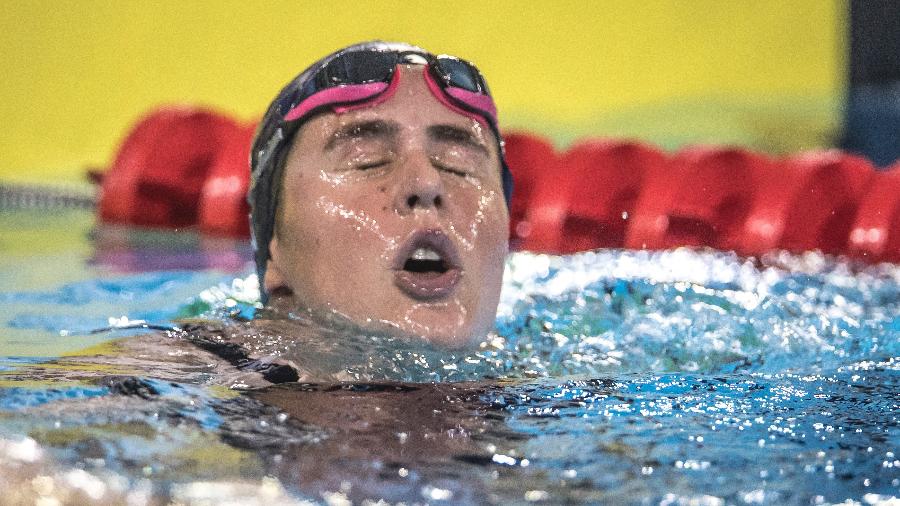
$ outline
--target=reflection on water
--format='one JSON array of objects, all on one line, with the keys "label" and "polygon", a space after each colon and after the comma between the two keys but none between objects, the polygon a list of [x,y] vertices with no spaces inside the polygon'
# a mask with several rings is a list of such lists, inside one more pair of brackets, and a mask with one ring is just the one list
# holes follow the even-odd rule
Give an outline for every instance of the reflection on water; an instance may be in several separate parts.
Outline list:
[{"label": "reflection on water", "polygon": [[89,486],[71,479],[72,470],[79,470],[101,498],[123,497],[137,490],[161,501],[182,499],[186,484],[240,481],[258,502],[274,493],[320,501],[383,499],[391,502],[522,503],[543,498],[552,502],[655,503],[702,498],[701,504],[808,503],[895,496],[898,485],[896,398],[896,371],[870,370],[863,377],[769,375],[700,377],[686,374],[631,375],[627,378],[516,383],[401,383],[285,384],[226,399],[186,385],[123,378],[108,382],[106,396],[82,395],[4,413],[4,479],[25,488],[37,478],[50,477],[62,491]]},{"label": "reflection on water", "polygon": [[[347,503],[518,503],[779,504],[880,503],[900,496],[900,267],[860,267],[814,255],[778,256],[754,262],[719,253],[678,250],[661,253],[604,251],[561,258],[520,254],[510,258],[497,332],[469,353],[448,353],[421,343],[363,334],[339,325],[323,327],[301,318],[245,322],[255,303],[254,280],[219,271],[166,271],[102,276],[72,281],[52,289],[6,292],[5,349],[28,350],[27,344],[12,345],[30,333],[69,351],[51,358],[12,352],[0,360],[0,481],[11,503],[55,498],[65,503]],[[89,335],[89,323],[97,327],[140,319],[174,328],[137,336],[133,330]],[[116,313],[96,297],[118,297]]]}]

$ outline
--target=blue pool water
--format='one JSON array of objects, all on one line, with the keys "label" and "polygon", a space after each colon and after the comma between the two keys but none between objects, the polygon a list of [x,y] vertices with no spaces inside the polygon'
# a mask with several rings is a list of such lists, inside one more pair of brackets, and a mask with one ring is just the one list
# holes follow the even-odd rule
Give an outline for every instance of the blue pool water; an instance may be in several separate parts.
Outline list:
[{"label": "blue pool water", "polygon": [[[308,330],[310,322],[286,322],[266,333],[248,334],[240,319],[252,314],[257,294],[246,245],[194,236],[93,228],[91,216],[82,210],[53,214],[18,211],[1,215],[0,372],[0,485],[7,492],[1,501],[124,504],[207,503],[438,504],[896,504],[900,498],[900,266],[858,266],[814,254],[747,260],[720,252],[681,250],[656,253],[610,250],[560,257],[516,253],[508,262],[496,333],[471,352],[451,353],[424,345],[337,328],[291,334],[292,325]],[[291,361],[302,380],[258,389],[231,388],[243,381],[192,345],[184,328],[199,321],[230,324],[228,338],[255,356]]]}]

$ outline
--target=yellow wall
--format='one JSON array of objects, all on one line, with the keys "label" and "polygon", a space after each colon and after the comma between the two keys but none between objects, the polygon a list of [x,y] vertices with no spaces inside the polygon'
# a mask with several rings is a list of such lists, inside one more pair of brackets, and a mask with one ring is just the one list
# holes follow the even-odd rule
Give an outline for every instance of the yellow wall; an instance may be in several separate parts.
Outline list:
[{"label": "yellow wall", "polygon": [[249,120],[260,114],[281,85],[316,58],[345,44],[373,38],[403,40],[474,60],[488,77],[505,125],[545,132],[562,142],[583,134],[635,135],[669,146],[695,141],[738,142],[776,151],[827,142],[837,121],[839,100],[844,86],[845,3],[825,0],[771,0],[748,2],[722,0],[550,2],[459,0],[447,2],[299,1],[18,1],[6,4],[0,13],[0,119],[0,180],[41,182],[76,181],[86,166],[104,166],[135,119],[154,105],[175,102],[204,103]]}]

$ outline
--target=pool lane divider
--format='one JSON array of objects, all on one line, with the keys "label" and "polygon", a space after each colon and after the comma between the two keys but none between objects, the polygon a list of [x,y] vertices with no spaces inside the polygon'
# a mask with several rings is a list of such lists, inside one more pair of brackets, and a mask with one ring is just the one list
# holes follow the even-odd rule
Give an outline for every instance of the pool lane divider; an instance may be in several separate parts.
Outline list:
[{"label": "pool lane divider", "polygon": [[[510,211],[510,246],[514,250],[561,254],[600,248],[665,249],[681,246],[703,246],[755,256],[774,250],[797,252],[816,250],[870,262],[900,262],[900,163],[880,171],[867,159],[836,150],[817,150],[776,158],[735,146],[688,146],[672,154],[635,140],[594,138],[583,139],[560,153],[547,138],[525,132],[504,132],[506,156],[516,184]],[[255,125],[241,123],[209,109],[182,106],[157,108],[139,120],[124,140],[107,172],[94,174],[100,189],[96,207],[100,222],[169,229],[194,228],[210,236],[249,237],[247,190],[249,183],[249,152]],[[0,207],[9,202],[87,206],[90,199],[45,196],[0,187]]]},{"label": "pool lane divider", "polygon": [[900,161],[885,170],[877,170],[867,159],[836,150],[818,150],[777,158],[731,146],[689,146],[669,155],[658,148],[631,140],[589,139],[577,142],[565,152],[556,152],[548,140],[526,133],[506,133],[507,158],[516,183],[511,212],[511,246],[515,249],[546,253],[567,253],[606,247],[658,250],[682,246],[704,246],[754,257],[775,250],[798,252],[817,250],[836,255],[847,255],[864,262],[900,262]]},{"label": "pool lane divider", "polygon": [[35,185],[20,185],[0,184],[0,210],[29,209],[34,210],[69,209],[94,209],[96,202],[95,192],[90,188],[86,189],[78,187],[51,187]]},{"label": "pool lane divider", "polygon": [[173,228],[198,227],[203,232],[220,235],[245,237],[249,235],[248,206],[245,198],[249,182],[248,165],[250,145],[255,126],[242,124],[209,109],[184,107],[166,107],[153,111],[138,122],[122,143],[110,169],[101,177],[98,217],[103,222],[153,227]]}]

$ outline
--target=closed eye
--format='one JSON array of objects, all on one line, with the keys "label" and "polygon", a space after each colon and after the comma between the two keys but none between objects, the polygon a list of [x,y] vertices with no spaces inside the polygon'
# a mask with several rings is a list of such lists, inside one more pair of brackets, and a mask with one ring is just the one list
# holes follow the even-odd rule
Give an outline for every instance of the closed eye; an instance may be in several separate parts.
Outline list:
[{"label": "closed eye", "polygon": [[436,161],[433,161],[434,166],[440,170],[453,175],[461,177],[468,177],[469,173],[461,169],[456,168]]},{"label": "closed eye", "polygon": [[379,168],[385,166],[390,162],[387,160],[378,160],[376,161],[363,163],[358,165],[356,169],[363,170],[369,170]]}]

